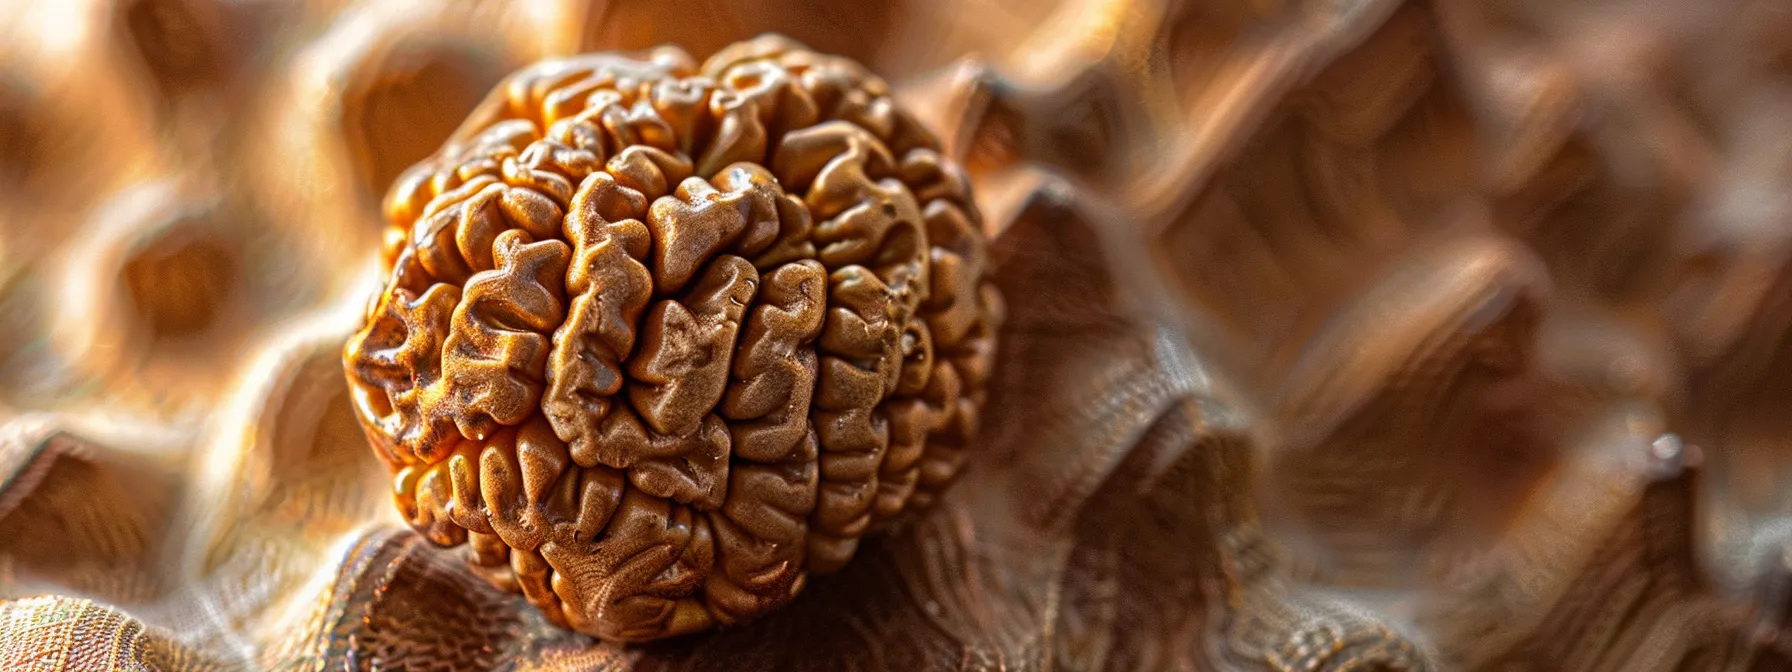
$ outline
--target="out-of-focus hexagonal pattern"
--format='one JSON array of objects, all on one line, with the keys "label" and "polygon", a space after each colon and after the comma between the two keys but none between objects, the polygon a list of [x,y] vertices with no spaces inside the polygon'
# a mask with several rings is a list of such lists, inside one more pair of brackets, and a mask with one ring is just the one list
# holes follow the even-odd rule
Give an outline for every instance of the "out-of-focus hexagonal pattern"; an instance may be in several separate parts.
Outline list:
[{"label": "out-of-focus hexagonal pattern", "polygon": [[[1757,0],[1343,0],[771,1],[15,0],[0,6],[0,595],[0,650],[36,669],[79,669],[87,660],[191,669],[487,669],[1469,669],[1752,670],[1792,666],[1788,608],[1792,426],[1780,408],[1792,393],[1792,163],[1785,7]],[[851,562],[763,620],[642,648],[603,643],[560,629],[408,530],[390,509],[391,484],[359,432],[339,357],[381,273],[381,195],[400,171],[431,154],[503,75],[542,58],[678,44],[697,59],[768,30],[859,61],[881,76],[969,174],[1007,313],[979,432],[960,479],[923,515],[863,543]]]}]

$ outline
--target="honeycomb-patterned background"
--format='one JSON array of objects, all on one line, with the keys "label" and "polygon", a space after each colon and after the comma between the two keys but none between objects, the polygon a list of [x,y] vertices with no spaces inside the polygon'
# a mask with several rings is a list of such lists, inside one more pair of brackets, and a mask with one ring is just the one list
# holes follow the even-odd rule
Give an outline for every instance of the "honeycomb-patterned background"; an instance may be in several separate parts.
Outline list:
[{"label": "honeycomb-patterned background", "polygon": [[[0,600],[0,666],[21,669],[1163,669],[1792,670],[1792,486],[1792,262],[1791,5],[1763,0],[1384,0],[554,1],[13,0],[0,5]],[[432,154],[501,77],[539,58],[677,44],[697,59],[769,30],[859,61],[882,76],[970,175],[1007,314],[980,435],[961,477],[926,514],[866,541],[841,573],[815,579],[792,604],[752,623],[642,647],[609,644],[561,630],[410,530],[391,507],[391,484],[353,417],[340,354],[381,280],[381,198],[403,170]]]}]

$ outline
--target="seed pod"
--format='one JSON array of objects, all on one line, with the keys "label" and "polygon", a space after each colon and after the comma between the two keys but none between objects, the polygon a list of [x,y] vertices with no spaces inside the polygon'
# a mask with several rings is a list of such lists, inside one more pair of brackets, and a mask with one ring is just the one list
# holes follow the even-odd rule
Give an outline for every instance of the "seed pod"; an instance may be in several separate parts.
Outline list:
[{"label": "seed pod", "polygon": [[387,197],[389,280],[344,352],[354,403],[376,453],[395,472],[396,500],[406,520],[438,545],[467,545],[472,566],[499,586],[520,592],[556,623],[611,640],[647,641],[753,618],[792,600],[810,572],[836,571],[850,559],[863,535],[934,499],[958,471],[976,431],[1001,311],[968,182],[930,134],[893,103],[885,84],[851,61],[810,52],[781,38],[765,37],[728,47],[699,68],[674,48],[641,56],[589,55],[539,63],[508,78],[434,157],[402,174]]}]

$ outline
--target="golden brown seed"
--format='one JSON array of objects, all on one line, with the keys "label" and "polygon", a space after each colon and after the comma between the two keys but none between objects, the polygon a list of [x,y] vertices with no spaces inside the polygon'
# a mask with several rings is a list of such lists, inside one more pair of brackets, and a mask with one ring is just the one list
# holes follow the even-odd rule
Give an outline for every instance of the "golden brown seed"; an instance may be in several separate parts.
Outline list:
[{"label": "golden brown seed", "polygon": [[967,181],[929,133],[893,104],[883,83],[848,60],[816,54],[775,36],[726,48],[699,68],[674,49],[643,56],[591,55],[540,63],[509,77],[437,155],[399,176],[387,199],[390,277],[344,354],[357,411],[378,454],[396,474],[396,500],[408,521],[438,545],[469,543],[468,560],[478,573],[540,606],[554,622],[614,641],[652,640],[752,618],[793,600],[811,573],[840,569],[863,535],[935,497],[956,472],[976,431],[1001,311]]}]

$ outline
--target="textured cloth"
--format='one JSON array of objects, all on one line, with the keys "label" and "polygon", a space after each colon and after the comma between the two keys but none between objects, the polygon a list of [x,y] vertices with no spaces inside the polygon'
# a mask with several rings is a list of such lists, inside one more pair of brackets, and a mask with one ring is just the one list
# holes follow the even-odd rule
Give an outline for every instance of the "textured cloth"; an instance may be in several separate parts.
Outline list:
[{"label": "textured cloth", "polygon": [[193,672],[222,669],[121,611],[83,599],[44,596],[11,601],[0,605],[0,669],[28,671],[85,670],[115,670],[152,672]]}]

